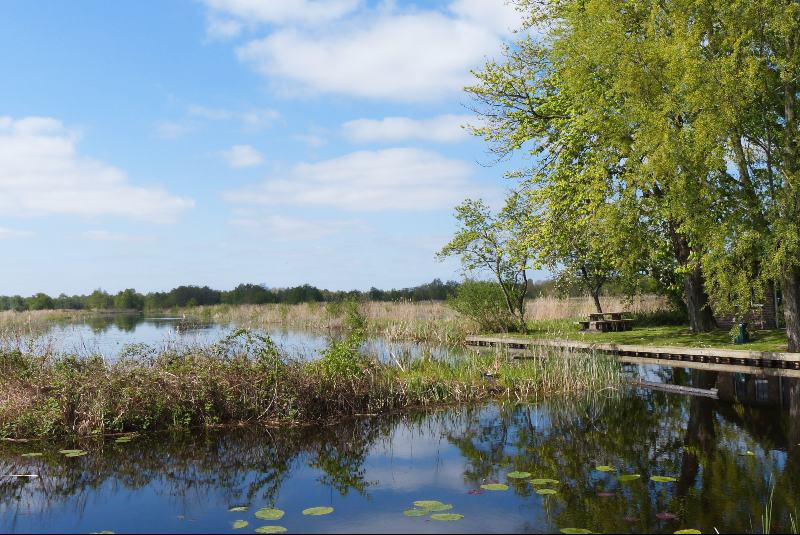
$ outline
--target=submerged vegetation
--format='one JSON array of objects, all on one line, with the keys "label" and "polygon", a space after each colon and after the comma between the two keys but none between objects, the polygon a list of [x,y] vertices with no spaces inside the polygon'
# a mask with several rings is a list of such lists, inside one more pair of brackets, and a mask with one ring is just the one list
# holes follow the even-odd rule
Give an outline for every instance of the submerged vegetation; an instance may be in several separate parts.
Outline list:
[{"label": "submerged vegetation", "polygon": [[384,362],[359,350],[366,334],[363,325],[353,325],[344,339],[332,341],[317,361],[296,360],[282,353],[269,337],[246,330],[238,330],[218,343],[209,346],[158,352],[146,346],[132,348],[115,361],[107,361],[99,356],[79,356],[4,350],[0,355],[0,437],[15,438],[103,434],[251,422],[286,425],[320,422],[354,415],[383,413],[434,404],[468,402],[490,399],[529,400],[545,394],[568,394],[612,388],[621,382],[618,366],[613,360],[593,355],[542,354],[539,358],[514,362],[497,353],[443,359],[398,357],[392,362]]}]

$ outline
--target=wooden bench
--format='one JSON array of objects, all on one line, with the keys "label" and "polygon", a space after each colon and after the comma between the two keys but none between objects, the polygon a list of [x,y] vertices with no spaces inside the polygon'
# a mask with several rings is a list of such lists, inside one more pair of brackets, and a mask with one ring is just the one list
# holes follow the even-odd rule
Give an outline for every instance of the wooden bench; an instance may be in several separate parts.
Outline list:
[{"label": "wooden bench", "polygon": [[633,320],[623,318],[623,312],[611,312],[609,313],[591,313],[588,320],[578,322],[581,326],[582,331],[587,332],[595,331],[596,332],[615,332],[632,330],[633,326]]}]

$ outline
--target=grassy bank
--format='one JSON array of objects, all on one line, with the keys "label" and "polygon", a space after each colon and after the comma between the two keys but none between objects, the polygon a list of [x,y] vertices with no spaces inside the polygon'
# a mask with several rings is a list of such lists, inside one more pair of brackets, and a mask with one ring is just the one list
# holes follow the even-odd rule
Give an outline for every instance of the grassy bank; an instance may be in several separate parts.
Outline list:
[{"label": "grassy bank", "polygon": [[289,359],[267,338],[241,330],[216,345],[179,352],[127,354],[113,363],[100,358],[27,354],[16,351],[0,353],[0,436],[7,438],[50,437],[207,426],[243,422],[257,422],[282,425],[322,422],[356,414],[377,414],[441,403],[463,403],[498,398],[520,400],[551,394],[572,394],[614,387],[621,383],[616,362],[590,355],[547,354],[540,359],[512,362],[493,355],[476,355],[449,360],[404,359],[388,364],[357,351],[363,332],[333,343],[319,360],[310,362]]}]

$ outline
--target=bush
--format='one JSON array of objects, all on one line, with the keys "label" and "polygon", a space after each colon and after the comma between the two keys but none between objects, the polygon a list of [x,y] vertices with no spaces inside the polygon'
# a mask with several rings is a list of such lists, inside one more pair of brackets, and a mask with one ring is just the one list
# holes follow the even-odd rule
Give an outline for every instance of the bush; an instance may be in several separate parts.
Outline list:
[{"label": "bush", "polygon": [[506,332],[515,330],[517,326],[515,319],[508,310],[504,295],[499,284],[494,282],[466,280],[459,287],[456,293],[456,297],[448,301],[449,306],[462,315],[469,318],[477,323],[482,331],[491,332]]}]

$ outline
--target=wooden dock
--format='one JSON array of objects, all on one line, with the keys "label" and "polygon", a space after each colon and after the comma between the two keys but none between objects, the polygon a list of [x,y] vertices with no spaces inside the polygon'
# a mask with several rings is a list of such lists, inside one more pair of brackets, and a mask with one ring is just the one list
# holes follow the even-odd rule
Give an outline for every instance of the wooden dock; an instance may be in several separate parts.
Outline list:
[{"label": "wooden dock", "polygon": [[466,341],[467,346],[479,349],[490,349],[501,348],[513,354],[515,358],[530,358],[533,351],[537,349],[551,349],[611,354],[617,356],[621,362],[636,364],[645,364],[728,372],[791,377],[800,377],[800,353],[736,350],[709,348],[690,348],[667,346],[647,346],[606,343],[593,343],[568,340],[541,340],[522,338],[495,336],[467,336]]}]

